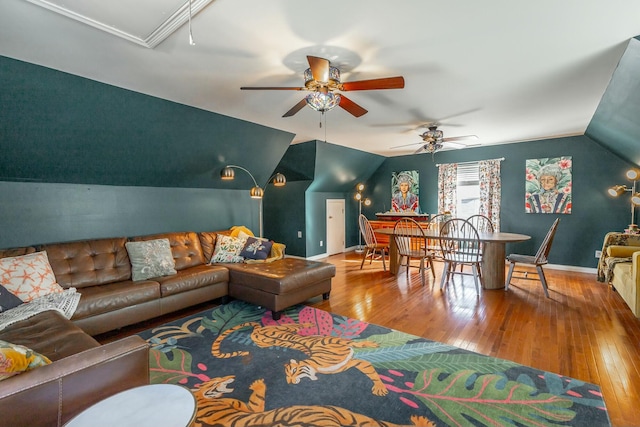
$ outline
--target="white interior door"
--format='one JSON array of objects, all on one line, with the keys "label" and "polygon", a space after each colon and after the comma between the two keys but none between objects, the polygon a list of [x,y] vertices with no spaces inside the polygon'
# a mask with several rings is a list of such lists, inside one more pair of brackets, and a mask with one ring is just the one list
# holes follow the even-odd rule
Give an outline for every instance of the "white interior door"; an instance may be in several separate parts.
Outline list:
[{"label": "white interior door", "polygon": [[326,224],[327,236],[327,242],[326,250],[328,255],[343,253],[345,250],[345,199],[326,199],[327,206],[326,210],[327,214]]}]

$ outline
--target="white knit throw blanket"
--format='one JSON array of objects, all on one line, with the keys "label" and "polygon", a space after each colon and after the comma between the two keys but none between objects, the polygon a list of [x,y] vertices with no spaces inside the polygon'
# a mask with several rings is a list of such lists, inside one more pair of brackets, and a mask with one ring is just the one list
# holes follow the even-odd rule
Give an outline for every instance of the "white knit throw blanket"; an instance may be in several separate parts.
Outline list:
[{"label": "white knit throw blanket", "polygon": [[53,293],[43,296],[34,299],[28,303],[22,304],[4,312],[0,313],[0,331],[15,323],[33,316],[47,310],[54,310],[59,312],[69,319],[72,317],[77,307],[81,294],[77,292],[75,288],[69,288],[60,293]]}]

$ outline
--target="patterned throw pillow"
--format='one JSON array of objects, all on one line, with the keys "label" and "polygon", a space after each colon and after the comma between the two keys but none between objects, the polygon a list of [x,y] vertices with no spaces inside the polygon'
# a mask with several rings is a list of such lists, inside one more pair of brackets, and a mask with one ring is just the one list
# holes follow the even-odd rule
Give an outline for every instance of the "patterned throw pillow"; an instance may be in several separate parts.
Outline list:
[{"label": "patterned throw pillow", "polygon": [[35,298],[53,293],[63,292],[64,289],[58,284],[48,259],[46,251],[42,251],[25,255],[0,259],[0,284],[17,297],[24,302],[29,302]]},{"label": "patterned throw pillow", "polygon": [[1,285],[0,286],[0,313],[1,313],[22,304],[24,303],[21,299],[14,295]]},{"label": "patterned throw pillow", "polygon": [[239,238],[223,235],[218,235],[215,251],[211,259],[211,263],[241,263],[245,260],[240,254],[245,246],[247,239],[245,238]]},{"label": "patterned throw pillow", "polygon": [[132,267],[132,281],[145,280],[151,278],[177,274],[169,240],[167,239],[154,239],[154,240],[131,242],[124,243],[129,256]]},{"label": "patterned throw pillow", "polygon": [[264,260],[269,256],[273,243],[267,240],[250,237],[248,237],[246,243],[240,255],[245,258],[250,259],[259,259]]},{"label": "patterned throw pillow", "polygon": [[8,378],[19,373],[33,369],[37,367],[46,365],[52,363],[47,357],[36,352],[24,346],[15,344],[0,340],[0,380]]}]

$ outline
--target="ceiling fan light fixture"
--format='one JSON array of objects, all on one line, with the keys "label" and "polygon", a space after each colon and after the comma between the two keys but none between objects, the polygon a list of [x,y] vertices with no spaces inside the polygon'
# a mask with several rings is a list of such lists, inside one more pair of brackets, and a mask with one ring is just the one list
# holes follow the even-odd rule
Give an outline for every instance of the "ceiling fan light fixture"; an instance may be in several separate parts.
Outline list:
[{"label": "ceiling fan light fixture", "polygon": [[305,98],[308,105],[315,110],[323,113],[330,110],[334,108],[340,104],[341,96],[332,92],[312,92]]},{"label": "ceiling fan light fixture", "polygon": [[307,68],[304,72],[305,87],[310,90],[315,90],[319,88],[323,85],[333,88],[337,87],[340,83],[340,72],[338,68],[329,65],[328,81],[316,81],[313,76],[312,68]]},{"label": "ceiling fan light fixture", "polygon": [[434,126],[430,126],[428,131],[425,132],[421,135],[422,139],[428,142],[432,141],[436,142],[440,142],[442,140],[443,136],[443,132],[436,127]]},{"label": "ceiling fan light fixture", "polygon": [[432,154],[439,150],[443,148],[443,144],[439,141],[429,141],[424,147],[426,152]]}]

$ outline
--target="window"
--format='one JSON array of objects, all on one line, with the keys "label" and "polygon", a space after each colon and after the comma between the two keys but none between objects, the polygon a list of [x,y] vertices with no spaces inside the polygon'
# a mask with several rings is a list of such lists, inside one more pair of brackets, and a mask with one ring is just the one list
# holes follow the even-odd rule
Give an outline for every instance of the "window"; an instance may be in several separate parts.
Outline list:
[{"label": "window", "polygon": [[467,163],[458,164],[457,171],[457,198],[456,205],[457,217],[466,219],[471,216],[479,213],[480,193],[479,162],[469,162]]}]

